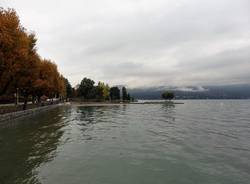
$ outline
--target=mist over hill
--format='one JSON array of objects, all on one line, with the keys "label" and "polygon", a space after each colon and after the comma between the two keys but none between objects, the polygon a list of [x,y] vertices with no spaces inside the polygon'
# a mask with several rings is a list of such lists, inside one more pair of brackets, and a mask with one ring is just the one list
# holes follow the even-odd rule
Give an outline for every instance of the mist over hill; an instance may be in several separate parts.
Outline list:
[{"label": "mist over hill", "polygon": [[173,91],[175,93],[176,99],[250,99],[250,84],[245,84],[247,85],[236,85],[214,86],[198,86],[176,87],[168,87],[164,86],[145,88],[137,88],[129,89],[130,94],[137,99],[160,99],[161,95],[164,91],[169,90]]}]

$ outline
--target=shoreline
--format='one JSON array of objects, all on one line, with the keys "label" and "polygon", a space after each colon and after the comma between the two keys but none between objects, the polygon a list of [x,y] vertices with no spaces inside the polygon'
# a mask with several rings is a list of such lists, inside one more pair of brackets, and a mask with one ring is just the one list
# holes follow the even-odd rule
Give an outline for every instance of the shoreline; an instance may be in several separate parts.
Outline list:
[{"label": "shoreline", "polygon": [[79,102],[81,101],[77,102],[75,101],[73,102],[69,102],[68,101],[69,105],[75,106],[79,107],[77,106],[91,107],[98,106],[96,107],[101,106],[117,106],[129,104],[131,103],[114,102],[106,101],[108,102]]},{"label": "shoreline", "polygon": [[164,102],[129,102],[131,103],[125,102],[68,102],[51,105],[43,106],[29,109],[25,110],[21,110],[19,111],[2,114],[0,114],[0,124],[22,117],[48,110],[52,109],[56,107],[63,106],[85,107],[101,107],[112,106],[131,105],[147,105],[164,104],[168,105],[183,104],[185,104],[181,102],[168,101]]},{"label": "shoreline", "polygon": [[145,105],[162,104],[171,105],[180,104],[184,104],[183,102],[167,101],[163,102],[131,102],[127,103],[121,102],[70,102],[69,101],[70,105],[75,106],[82,106],[86,107],[91,106],[91,107],[96,106],[111,106],[128,105]]}]

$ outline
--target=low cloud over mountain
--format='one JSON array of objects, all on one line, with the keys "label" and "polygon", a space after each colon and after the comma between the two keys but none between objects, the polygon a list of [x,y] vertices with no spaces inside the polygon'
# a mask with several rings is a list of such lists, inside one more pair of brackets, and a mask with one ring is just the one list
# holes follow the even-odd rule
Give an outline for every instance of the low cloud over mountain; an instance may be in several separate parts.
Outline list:
[{"label": "low cloud over mountain", "polygon": [[226,86],[208,86],[200,87],[202,86],[195,87],[197,86],[191,87],[162,87],[138,88],[128,89],[131,94],[131,95],[138,99],[160,99],[163,92],[167,90],[173,91],[175,93],[176,99],[250,99],[250,85],[228,85]]}]

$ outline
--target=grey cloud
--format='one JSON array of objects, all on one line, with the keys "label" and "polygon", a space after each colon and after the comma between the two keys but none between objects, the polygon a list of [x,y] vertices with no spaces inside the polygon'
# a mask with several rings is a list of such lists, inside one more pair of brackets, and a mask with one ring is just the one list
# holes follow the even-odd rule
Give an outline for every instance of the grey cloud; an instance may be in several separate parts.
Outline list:
[{"label": "grey cloud", "polygon": [[179,85],[183,86],[192,85],[203,85],[241,83],[250,83],[248,71],[250,67],[249,61],[250,37],[250,14],[249,10],[250,0],[187,0],[105,0],[101,1],[93,0],[79,0],[69,1],[63,0],[59,3],[55,1],[43,0],[36,1],[26,0],[22,1],[14,0],[4,0],[2,6],[15,8],[20,16],[21,22],[29,29],[37,32],[39,53],[43,56],[55,60],[63,74],[70,79],[73,84],[77,84],[84,76],[90,77],[96,80],[102,80],[111,84],[125,84],[132,87],[141,86],[170,85]]}]

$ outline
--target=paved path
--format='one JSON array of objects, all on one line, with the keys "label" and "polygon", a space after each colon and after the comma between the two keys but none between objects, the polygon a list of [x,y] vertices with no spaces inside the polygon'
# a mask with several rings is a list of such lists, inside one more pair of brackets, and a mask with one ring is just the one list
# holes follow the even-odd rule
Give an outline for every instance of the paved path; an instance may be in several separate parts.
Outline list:
[{"label": "paved path", "polygon": [[[9,103],[11,104],[0,104],[0,107],[11,106],[15,106],[15,104],[13,103]],[[32,102],[28,102],[27,104],[32,104]],[[19,105],[23,105],[23,103],[19,103]]]}]

